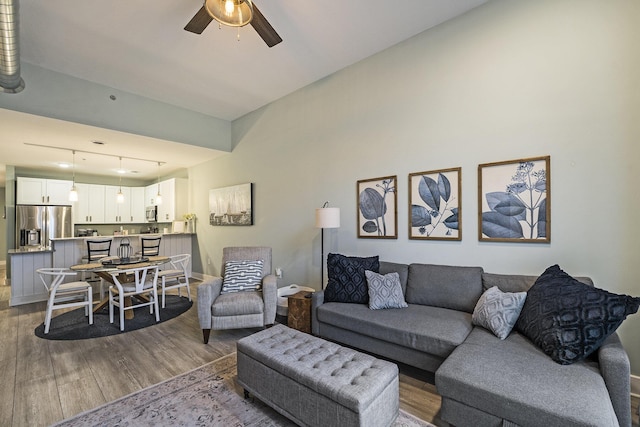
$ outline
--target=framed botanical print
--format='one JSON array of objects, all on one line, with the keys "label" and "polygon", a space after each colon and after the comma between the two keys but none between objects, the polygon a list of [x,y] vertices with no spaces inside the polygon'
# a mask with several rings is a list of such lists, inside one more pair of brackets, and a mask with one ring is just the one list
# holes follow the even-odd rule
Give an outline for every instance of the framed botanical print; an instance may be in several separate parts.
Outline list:
[{"label": "framed botanical print", "polygon": [[478,233],[480,241],[549,243],[551,238],[550,171],[550,156],[539,157],[483,164],[478,166]]},{"label": "framed botanical print", "polygon": [[397,239],[397,195],[396,190],[397,176],[388,176],[384,177],[357,181],[357,190],[358,204],[357,208],[358,216],[357,221],[358,233],[358,237],[363,238],[380,238]]},{"label": "framed botanical print", "polygon": [[455,168],[413,173],[409,174],[409,239],[435,240],[462,240],[461,213],[461,167]]}]

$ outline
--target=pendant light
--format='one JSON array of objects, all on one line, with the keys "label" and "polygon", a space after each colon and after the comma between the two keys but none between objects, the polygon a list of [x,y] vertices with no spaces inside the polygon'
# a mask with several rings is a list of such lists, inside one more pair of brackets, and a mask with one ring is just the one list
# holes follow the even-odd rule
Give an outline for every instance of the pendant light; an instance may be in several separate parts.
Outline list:
[{"label": "pendant light", "polygon": [[120,165],[118,173],[120,174],[119,181],[119,190],[117,194],[116,195],[116,202],[119,203],[124,203],[124,195],[122,192],[121,180],[123,171],[122,170],[122,157],[120,157],[119,160],[120,161]]},{"label": "pendant light", "polygon": [[162,203],[162,197],[160,192],[159,179],[160,173],[159,171],[161,166],[161,162],[158,162],[158,172],[157,181],[158,191],[155,200],[155,204],[157,205],[161,205]]},{"label": "pendant light", "polygon": [[72,165],[73,171],[73,177],[72,186],[69,193],[69,201],[74,202],[78,201],[78,194],[77,189],[75,183],[75,150],[72,150],[73,156],[73,161]]}]

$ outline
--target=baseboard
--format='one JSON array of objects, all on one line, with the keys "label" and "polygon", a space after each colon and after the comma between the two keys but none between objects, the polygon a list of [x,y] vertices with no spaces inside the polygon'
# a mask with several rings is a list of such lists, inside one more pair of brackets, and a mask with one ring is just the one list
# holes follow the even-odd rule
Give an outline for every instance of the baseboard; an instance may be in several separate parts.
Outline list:
[{"label": "baseboard", "polygon": [[191,277],[203,281],[210,279],[211,279],[216,276],[213,276],[202,273],[192,272]]},{"label": "baseboard", "polygon": [[632,396],[640,398],[640,376],[632,375],[631,376],[630,380],[631,388],[631,394]]}]

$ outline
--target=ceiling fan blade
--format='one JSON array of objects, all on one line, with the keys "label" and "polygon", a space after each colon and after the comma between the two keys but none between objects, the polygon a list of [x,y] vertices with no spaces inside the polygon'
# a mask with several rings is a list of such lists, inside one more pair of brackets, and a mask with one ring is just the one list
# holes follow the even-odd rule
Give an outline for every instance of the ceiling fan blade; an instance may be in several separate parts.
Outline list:
[{"label": "ceiling fan blade", "polygon": [[201,34],[213,19],[206,10],[203,5],[201,8],[194,16],[184,28],[184,30],[197,34]]},{"label": "ceiling fan blade", "polygon": [[254,15],[251,21],[251,24],[260,37],[262,38],[269,47],[272,47],[281,42],[282,42],[282,38],[278,34],[260,11],[254,3],[253,6],[253,11]]}]

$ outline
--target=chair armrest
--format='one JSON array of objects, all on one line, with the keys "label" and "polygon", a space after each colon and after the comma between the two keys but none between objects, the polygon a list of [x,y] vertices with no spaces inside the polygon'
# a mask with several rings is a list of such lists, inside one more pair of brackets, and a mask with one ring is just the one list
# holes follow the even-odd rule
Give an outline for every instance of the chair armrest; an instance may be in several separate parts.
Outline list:
[{"label": "chair armrest", "polygon": [[606,339],[597,352],[600,370],[610,395],[611,401],[619,422],[620,426],[631,426],[630,393],[630,364],[628,356],[616,332]]},{"label": "chair armrest", "polygon": [[212,317],[211,308],[215,300],[220,294],[222,287],[222,277],[214,277],[204,281],[197,286],[197,299],[198,317],[201,329],[212,329]]},{"label": "chair armrest", "polygon": [[321,291],[317,291],[312,294],[311,318],[312,322],[312,334],[318,337],[319,333],[319,324],[317,320],[317,308],[324,303],[324,292],[322,289]]},{"label": "chair armrest", "polygon": [[275,275],[268,275],[263,278],[262,285],[262,289],[264,304],[264,325],[270,325],[275,323],[276,312],[277,304],[277,279]]}]

